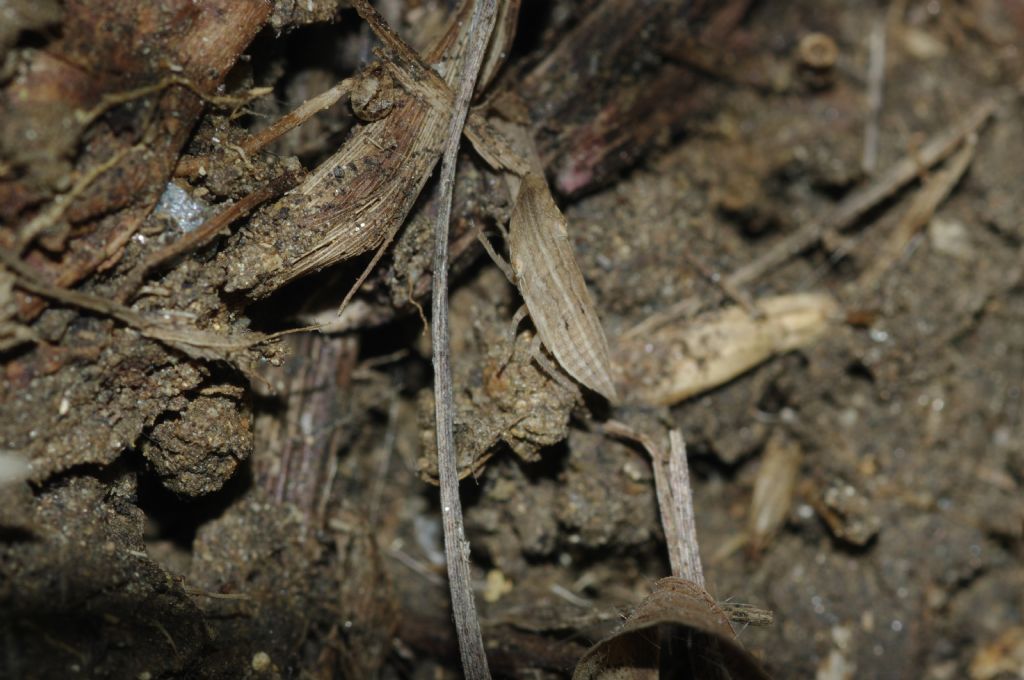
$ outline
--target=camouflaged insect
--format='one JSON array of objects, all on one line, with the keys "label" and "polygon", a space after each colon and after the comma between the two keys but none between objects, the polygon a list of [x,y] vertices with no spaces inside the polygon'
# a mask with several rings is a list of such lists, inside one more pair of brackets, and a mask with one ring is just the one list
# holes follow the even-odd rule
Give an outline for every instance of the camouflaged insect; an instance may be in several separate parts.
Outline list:
[{"label": "camouflaged insect", "polygon": [[567,373],[582,384],[614,402],[618,399],[611,371],[611,359],[607,341],[569,239],[566,219],[556,205],[542,175],[532,173],[523,178],[510,221],[509,247],[515,282],[524,300],[540,339]]}]

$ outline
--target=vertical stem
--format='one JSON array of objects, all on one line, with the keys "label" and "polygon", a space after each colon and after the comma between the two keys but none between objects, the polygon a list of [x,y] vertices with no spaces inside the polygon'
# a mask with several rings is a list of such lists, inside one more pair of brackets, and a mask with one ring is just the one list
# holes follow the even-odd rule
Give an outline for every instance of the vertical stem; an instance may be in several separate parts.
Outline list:
[{"label": "vertical stem", "polygon": [[678,566],[673,564],[673,571],[678,571],[676,575],[691,581],[704,589],[705,585],[697,538],[685,443],[680,431],[674,429],[669,432],[670,442],[670,449],[668,462],[673,514],[676,534],[674,551],[677,556]]},{"label": "vertical stem", "polygon": [[432,310],[432,331],[436,432],[443,525],[452,605],[464,674],[470,680],[490,679],[490,675],[472,591],[468,542],[465,537],[453,436],[453,401],[448,319],[448,237],[457,152],[470,101],[496,15],[496,0],[478,0],[474,8],[468,35],[471,42],[466,55],[465,69],[460,80],[442,160],[438,192],[440,207],[434,227],[434,244]]}]

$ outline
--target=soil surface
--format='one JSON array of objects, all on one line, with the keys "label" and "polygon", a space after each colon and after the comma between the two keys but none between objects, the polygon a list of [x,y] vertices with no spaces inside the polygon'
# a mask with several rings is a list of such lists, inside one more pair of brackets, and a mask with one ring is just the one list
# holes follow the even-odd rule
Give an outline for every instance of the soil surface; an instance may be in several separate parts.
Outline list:
[{"label": "soil surface", "polygon": [[[464,142],[453,210],[450,320],[457,452],[477,603],[492,672],[498,677],[567,678],[591,644],[611,634],[670,569],[651,460],[644,448],[605,431],[612,420],[662,442],[677,428],[687,443],[697,535],[708,591],[732,616],[738,640],[774,678],[1004,679],[1024,677],[1024,136],[1024,3],[1020,0],[628,2],[609,0],[524,1],[507,61],[477,104],[481,113],[530,127],[614,357],[647,356],[618,368],[620,403],[610,404],[558,371],[529,320],[511,325],[523,299],[478,243],[478,234],[507,254],[501,232],[515,203],[505,178]],[[461,678],[449,603],[438,492],[428,318],[435,183],[431,180],[398,222],[383,257],[339,320],[335,311],[374,253],[368,249],[301,278],[298,249],[322,232],[298,206],[310,175],[362,129],[403,114],[401,87],[385,81],[355,113],[348,97],[264,146],[249,146],[254,134],[388,53],[347,2],[219,0],[200,10],[187,0],[153,0],[128,11],[112,0],[14,1],[0,39],[0,420],[0,678]],[[800,293],[823,294],[837,310],[807,342],[752,351],[749,337],[710,335],[710,350],[684,339],[675,355],[658,344],[736,307],[767,325],[762,299]],[[750,363],[684,399],[641,399],[643,383],[669,374],[680,352],[702,366],[751,351]],[[389,0],[373,4],[422,55],[443,35],[454,2]],[[750,281],[729,277],[813,223],[817,236]],[[241,207],[201,242],[147,265],[231,206]],[[979,120],[934,161],[921,161],[930,144],[974,115]],[[834,216],[873,185],[889,189],[845,224]],[[264,335],[327,320],[330,332]],[[752,626],[741,613],[769,609],[773,623]],[[906,159],[917,164],[905,182],[886,172]],[[376,169],[369,163],[333,173],[338,182]],[[90,169],[120,153],[112,165],[84,183]]]}]

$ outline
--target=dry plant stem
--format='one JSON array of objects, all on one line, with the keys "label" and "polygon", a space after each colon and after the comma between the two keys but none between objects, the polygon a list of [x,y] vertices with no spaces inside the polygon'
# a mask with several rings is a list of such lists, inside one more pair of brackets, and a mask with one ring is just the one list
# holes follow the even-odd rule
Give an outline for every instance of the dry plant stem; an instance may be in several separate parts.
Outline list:
[{"label": "dry plant stem", "polygon": [[82,126],[88,126],[106,112],[116,106],[160,92],[172,86],[180,86],[187,89],[204,101],[215,106],[230,107],[241,106],[252,100],[270,93],[273,89],[268,87],[254,88],[242,96],[226,95],[209,95],[202,91],[201,86],[184,76],[173,75],[165,78],[156,83],[127,91],[104,95],[100,104],[88,111],[77,112],[76,119]]},{"label": "dry plant stem", "polygon": [[283,116],[266,128],[248,137],[240,145],[247,155],[256,153],[284,134],[305,122],[318,113],[329,108],[350,91],[355,81],[353,78],[348,78],[322,93],[308,100],[289,113]]},{"label": "dry plant stem", "polygon": [[[454,106],[455,96],[448,84],[421,56],[401,39],[364,0],[354,0],[353,6],[381,42],[401,57],[408,64],[415,64],[419,71],[414,73],[405,68],[391,68],[391,73],[403,88],[424,98],[434,109],[449,110]],[[463,133],[485,161],[497,170],[506,170],[519,175],[525,175],[530,169],[526,161],[502,139],[479,112],[470,110],[463,128]],[[507,5],[518,5],[518,0],[502,0]],[[512,7],[505,7],[503,11],[511,11]]]},{"label": "dry plant stem", "polygon": [[684,578],[704,588],[704,580],[697,542],[684,440],[678,430],[669,431],[670,449],[667,455],[662,447],[657,445],[646,435],[621,422],[612,420],[604,424],[604,431],[610,435],[640,443],[651,457],[658,505],[664,532],[673,576]]},{"label": "dry plant stem", "polygon": [[725,280],[728,285],[736,287],[747,285],[817,242],[824,233],[830,230],[841,231],[852,226],[871,209],[894,194],[901,188],[919,176],[920,172],[936,164],[952,153],[966,136],[978,130],[996,110],[995,101],[988,99],[974,107],[962,120],[930,140],[924,147],[900,160],[883,173],[873,182],[854,191],[845,198],[822,220],[808,223],[783,238],[759,257],[735,271]]},{"label": "dry plant stem", "polygon": [[675,554],[677,563],[673,568],[673,574],[689,580],[703,588],[705,584],[697,539],[685,443],[680,430],[671,430],[669,434],[670,442],[668,465],[671,507],[676,533],[669,542],[670,555]]},{"label": "dry plant stem", "polygon": [[858,286],[865,294],[875,289],[888,270],[897,262],[916,233],[927,224],[939,206],[949,195],[958,183],[969,166],[973,158],[977,142],[977,134],[971,134],[965,141],[963,147],[949,162],[949,166],[930,176],[916,195],[887,241],[877,254],[872,264],[858,279]]},{"label": "dry plant stem", "polygon": [[99,296],[58,287],[41,280],[32,269],[6,249],[0,248],[0,262],[18,275],[15,285],[27,292],[71,306],[112,318],[134,329],[144,336],[195,357],[210,359],[227,359],[230,353],[241,351],[286,335],[314,330],[319,327],[307,327],[291,329],[267,335],[252,333],[241,335],[224,334],[193,328],[181,327],[158,321],[117,302]]},{"label": "dry plant stem", "polygon": [[625,331],[618,339],[619,344],[625,341],[641,338],[661,328],[666,325],[695,315],[702,307],[701,300],[696,298],[686,298],[652,314]]},{"label": "dry plant stem", "polygon": [[197,228],[152,254],[130,274],[117,296],[118,301],[124,302],[133,295],[149,273],[186,253],[193,251],[207,244],[220,232],[241,217],[248,214],[259,205],[282,194],[294,186],[301,179],[298,173],[286,172],[227,207],[207,220]]},{"label": "dry plant stem", "polygon": [[684,257],[698,272],[712,284],[716,286],[727,296],[736,303],[743,307],[750,315],[756,317],[760,314],[749,294],[741,288],[732,285],[704,261],[692,253],[685,252]]},{"label": "dry plant stem", "polygon": [[448,319],[448,238],[458,147],[476,81],[495,21],[497,0],[479,0],[473,9],[469,32],[470,40],[445,143],[438,188],[440,209],[434,227],[434,249],[432,311],[432,336],[435,398],[436,438],[444,534],[453,611],[464,675],[471,680],[490,678],[489,670],[473,596],[469,558],[469,546],[465,536],[459,492],[459,482],[453,432],[453,398]]},{"label": "dry plant stem", "polygon": [[[246,157],[261,150],[284,134],[304,123],[315,115],[333,106],[352,89],[355,79],[348,78],[305,102],[292,111],[286,114],[264,129],[249,136],[238,146]],[[198,175],[201,167],[209,160],[201,156],[189,156],[181,159],[174,171],[175,177],[194,177]]]},{"label": "dry plant stem", "polygon": [[718,604],[721,609],[728,617],[731,623],[738,624],[749,625],[759,627],[768,627],[774,625],[775,621],[774,613],[770,610],[763,609],[746,603],[728,602],[719,602]]},{"label": "dry plant stem", "polygon": [[866,117],[864,144],[862,155],[862,169],[867,173],[873,173],[877,164],[878,141],[879,135],[879,117],[882,109],[886,54],[886,22],[882,19],[878,19],[875,24],[869,37],[869,53],[868,86],[867,96],[868,100],[868,109]]}]

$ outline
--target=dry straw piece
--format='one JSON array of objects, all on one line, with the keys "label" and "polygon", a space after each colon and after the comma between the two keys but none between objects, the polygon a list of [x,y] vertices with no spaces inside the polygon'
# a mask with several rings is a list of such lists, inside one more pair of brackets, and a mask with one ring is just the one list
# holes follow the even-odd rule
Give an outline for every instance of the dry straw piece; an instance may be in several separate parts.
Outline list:
[{"label": "dry straw piece", "polygon": [[721,385],[774,356],[806,346],[818,340],[840,316],[837,303],[827,294],[805,293],[778,296],[761,300],[756,304],[761,316],[755,318],[738,306],[704,314],[683,325],[667,325],[643,337],[633,337],[621,343],[616,354],[617,364],[624,368],[624,379],[632,397],[641,402],[662,405],[673,404]]}]

